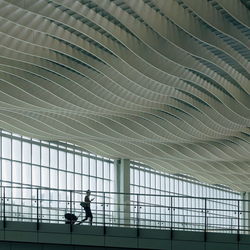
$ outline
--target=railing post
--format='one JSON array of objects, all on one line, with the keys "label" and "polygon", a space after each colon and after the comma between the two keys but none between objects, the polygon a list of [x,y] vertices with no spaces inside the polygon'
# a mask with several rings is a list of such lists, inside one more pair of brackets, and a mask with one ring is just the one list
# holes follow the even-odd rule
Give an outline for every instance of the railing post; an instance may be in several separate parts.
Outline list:
[{"label": "railing post", "polygon": [[161,207],[162,201],[162,195],[160,195],[159,197],[160,203],[159,201],[160,207],[159,205],[160,211],[160,230],[162,227],[162,223],[163,225],[162,220],[162,205]]},{"label": "railing post", "polygon": [[231,218],[231,226],[230,224],[231,228],[231,234],[233,234],[233,218]]},{"label": "railing post", "polygon": [[106,218],[105,209],[105,193],[104,191],[103,200],[103,231],[105,236],[106,232],[106,221],[105,216]]},{"label": "railing post", "polygon": [[[70,192],[70,214],[72,214],[72,189]],[[73,229],[72,222],[72,217],[71,215],[70,226],[70,231],[71,233]]]},{"label": "railing post", "polygon": [[207,198],[205,198],[205,220],[204,235],[204,240],[206,243],[207,237]]},{"label": "railing post", "polygon": [[42,188],[39,189],[40,193],[39,198],[40,198],[39,202],[40,210],[40,220],[41,218],[40,222],[43,223],[43,202],[42,204],[43,200],[42,196],[43,196],[42,192]]},{"label": "railing post", "polygon": [[240,239],[240,200],[238,200],[238,214],[237,212],[238,216],[237,218],[238,222],[237,225],[238,223],[237,228],[238,226],[237,231],[237,239],[239,243]]},{"label": "railing post", "polygon": [[137,220],[136,218],[137,224],[137,237],[139,237],[139,196],[137,193]]},{"label": "railing post", "polygon": [[6,228],[6,206],[5,202],[6,198],[5,187],[3,187],[3,227]]},{"label": "railing post", "polygon": [[172,241],[173,235],[173,210],[172,212],[173,208],[173,203],[172,198],[173,198],[171,195],[170,200],[170,238]]},{"label": "railing post", "polygon": [[37,187],[37,197],[36,201],[37,205],[37,230],[39,230],[39,190]]}]

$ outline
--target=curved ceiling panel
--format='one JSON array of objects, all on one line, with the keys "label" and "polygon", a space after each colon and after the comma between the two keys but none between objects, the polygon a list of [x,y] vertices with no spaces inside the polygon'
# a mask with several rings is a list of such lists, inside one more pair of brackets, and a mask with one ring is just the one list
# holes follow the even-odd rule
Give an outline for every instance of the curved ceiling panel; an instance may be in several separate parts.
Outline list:
[{"label": "curved ceiling panel", "polygon": [[61,140],[75,143],[87,150],[112,158],[127,158],[144,162],[162,171],[189,174],[203,181],[216,184],[225,184],[237,190],[250,191],[250,146],[249,142],[250,122],[250,50],[250,13],[246,1],[236,0],[139,0],[134,1],[128,0],[0,0],[0,127],[25,135],[48,140]]}]

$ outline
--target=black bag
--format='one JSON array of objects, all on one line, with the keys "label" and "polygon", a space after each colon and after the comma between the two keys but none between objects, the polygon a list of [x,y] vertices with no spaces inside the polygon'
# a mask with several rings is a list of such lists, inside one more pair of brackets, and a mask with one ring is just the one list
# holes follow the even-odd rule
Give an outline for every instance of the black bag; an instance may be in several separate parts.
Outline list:
[{"label": "black bag", "polygon": [[75,214],[67,213],[64,215],[65,219],[65,224],[74,224],[78,219],[77,215],[76,217]]},{"label": "black bag", "polygon": [[85,202],[80,202],[80,206],[82,206],[85,210],[87,208],[88,204]]}]

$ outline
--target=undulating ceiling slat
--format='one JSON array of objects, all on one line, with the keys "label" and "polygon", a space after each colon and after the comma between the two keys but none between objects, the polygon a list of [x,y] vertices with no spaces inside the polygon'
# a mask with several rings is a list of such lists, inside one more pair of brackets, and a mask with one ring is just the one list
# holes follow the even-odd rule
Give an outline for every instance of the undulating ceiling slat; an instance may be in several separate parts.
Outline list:
[{"label": "undulating ceiling slat", "polygon": [[80,145],[84,149],[112,158],[127,158],[143,162],[159,170],[174,173],[189,174],[202,181],[215,184],[224,184],[236,190],[250,191],[250,146],[249,142],[250,122],[250,13],[248,0],[70,0],[0,0],[0,127],[24,135],[42,139],[66,141]]}]

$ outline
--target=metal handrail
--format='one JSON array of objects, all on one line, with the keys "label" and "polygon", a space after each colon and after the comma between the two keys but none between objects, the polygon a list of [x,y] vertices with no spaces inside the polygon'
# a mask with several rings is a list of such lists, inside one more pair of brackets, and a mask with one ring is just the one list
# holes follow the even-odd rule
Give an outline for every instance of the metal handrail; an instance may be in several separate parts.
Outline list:
[{"label": "metal handrail", "polygon": [[[218,202],[221,201],[225,200],[226,201],[237,201],[240,199],[236,199],[230,198],[231,199],[226,198],[208,197],[197,196],[183,195],[172,195],[152,194],[139,194],[141,196],[143,196],[148,197],[146,196],[155,197],[161,197],[170,198],[170,197],[174,198],[193,199],[203,200],[206,199],[209,201],[217,200]],[[53,188],[39,187],[25,186],[21,187],[15,186],[10,186],[0,185],[0,190],[1,188],[20,189],[26,189],[37,190],[37,189],[46,191],[50,191],[65,192],[70,193],[70,191],[74,192],[76,194],[84,194],[87,192],[83,190],[77,190],[61,189]],[[120,195],[137,196],[138,194],[138,193],[117,192],[115,192],[109,191],[111,192],[103,191],[91,191],[91,193],[96,195],[100,197],[103,197],[104,193],[111,195],[115,195],[119,194]],[[250,202],[250,200],[243,200],[249,202]]]},{"label": "metal handrail", "polygon": [[[205,234],[209,231],[218,232],[245,233],[250,231],[249,226],[244,224],[249,221],[244,217],[247,212],[242,209],[242,204],[250,201],[246,200],[204,197],[180,196],[142,194],[114,192],[98,192],[92,191],[96,199],[92,204],[92,212],[94,215],[94,225],[106,227],[106,226],[135,227],[139,230],[141,228],[180,230],[203,231]],[[40,223],[64,223],[63,215],[67,212],[84,216],[84,211],[80,206],[80,197],[84,197],[85,191],[77,190],[72,190],[26,187],[22,187],[0,186],[1,191],[0,208],[0,219],[5,223],[7,221],[29,221],[37,223],[37,231]],[[26,190],[31,190],[23,197],[15,197],[12,191],[17,189]],[[164,198],[166,204],[156,204],[155,197]],[[148,200],[155,200],[155,203],[151,203],[142,201],[146,196]],[[210,202],[215,202],[219,207],[212,207]],[[53,193],[57,194],[57,198],[51,198]],[[49,192],[44,198],[43,191]],[[61,198],[59,194],[63,194],[64,199]],[[119,196],[127,199],[117,199]],[[118,200],[122,200],[122,202],[115,202]],[[192,203],[195,199],[198,202]],[[71,232],[73,228],[71,223]],[[76,199],[75,195],[79,196]],[[156,200],[161,201],[161,199]]]}]

